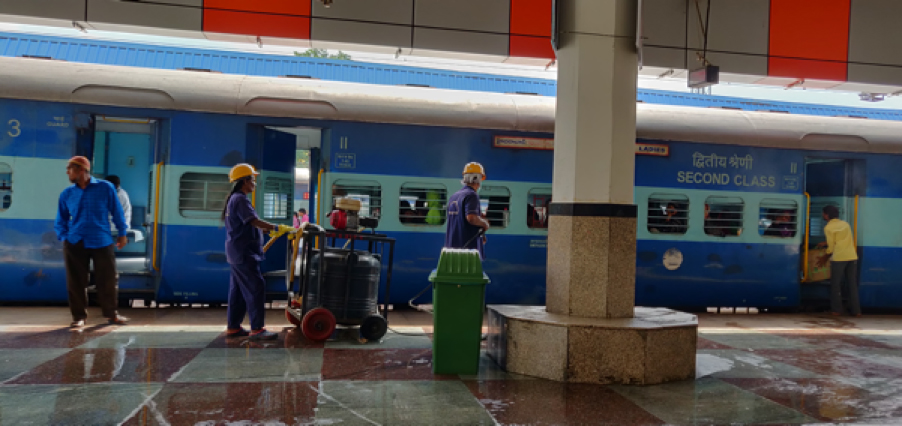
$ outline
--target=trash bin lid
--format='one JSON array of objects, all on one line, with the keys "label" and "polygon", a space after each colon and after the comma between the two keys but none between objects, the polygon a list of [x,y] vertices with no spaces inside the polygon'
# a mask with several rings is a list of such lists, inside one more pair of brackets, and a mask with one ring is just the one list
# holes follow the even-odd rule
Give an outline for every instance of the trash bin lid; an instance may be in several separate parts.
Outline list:
[{"label": "trash bin lid", "polygon": [[435,282],[461,284],[486,284],[490,282],[489,278],[483,271],[481,261],[477,250],[443,248],[437,267],[429,276],[429,282]]}]

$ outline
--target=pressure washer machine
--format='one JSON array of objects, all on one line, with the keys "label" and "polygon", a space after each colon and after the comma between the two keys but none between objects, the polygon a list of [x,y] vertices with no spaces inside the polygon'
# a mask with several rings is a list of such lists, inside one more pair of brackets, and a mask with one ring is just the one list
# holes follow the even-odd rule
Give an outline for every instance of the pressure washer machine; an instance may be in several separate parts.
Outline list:
[{"label": "pressure washer machine", "polygon": [[388,301],[390,296],[393,256],[395,239],[372,231],[326,230],[318,225],[307,224],[303,232],[291,241],[287,277],[289,302],[286,308],[286,319],[300,329],[306,338],[313,341],[325,341],[332,335],[337,325],[359,327],[360,337],[368,341],[380,340],[388,329],[388,304],[379,305],[382,271],[386,270],[383,300]]}]

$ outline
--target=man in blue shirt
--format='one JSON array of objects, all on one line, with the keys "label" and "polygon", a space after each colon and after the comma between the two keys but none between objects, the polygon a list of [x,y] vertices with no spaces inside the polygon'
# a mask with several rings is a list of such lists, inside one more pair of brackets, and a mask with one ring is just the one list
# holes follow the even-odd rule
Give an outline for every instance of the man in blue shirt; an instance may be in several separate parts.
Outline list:
[{"label": "man in blue shirt", "polygon": [[488,221],[482,216],[478,191],[486,177],[483,166],[479,163],[471,162],[464,167],[462,183],[465,186],[450,197],[447,208],[447,225],[444,247],[448,248],[477,249],[480,254],[480,258],[484,260],[484,238],[475,238],[481,230],[487,231],[490,226]]},{"label": "man in blue shirt", "polygon": [[[71,327],[83,327],[87,316],[87,289],[89,282],[89,265],[93,260],[94,270],[94,282],[102,312],[110,324],[125,325],[128,319],[119,315],[116,309],[118,300],[118,276],[116,268],[114,246],[120,249],[128,243],[125,234],[128,228],[115,188],[111,183],[93,178],[90,173],[91,166],[89,160],[82,156],[75,156],[69,160],[66,171],[72,186],[67,187],[60,195],[55,228],[58,239],[63,242],[69,304],[73,320]],[[120,235],[114,244],[109,219],[111,215]]]}]

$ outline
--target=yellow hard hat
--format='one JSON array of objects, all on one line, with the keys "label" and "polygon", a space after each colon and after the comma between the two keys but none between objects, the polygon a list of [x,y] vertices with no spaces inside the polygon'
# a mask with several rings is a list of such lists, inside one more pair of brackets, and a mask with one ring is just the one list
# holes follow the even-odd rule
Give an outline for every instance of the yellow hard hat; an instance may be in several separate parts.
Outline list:
[{"label": "yellow hard hat", "polygon": [[487,179],[484,167],[479,163],[475,162],[471,162],[466,164],[463,171],[463,175],[470,174],[481,174],[483,181]]},{"label": "yellow hard hat", "polygon": [[229,175],[230,182],[235,182],[240,179],[250,176],[256,176],[260,174],[250,165],[246,163],[241,163],[236,165],[230,170]]}]

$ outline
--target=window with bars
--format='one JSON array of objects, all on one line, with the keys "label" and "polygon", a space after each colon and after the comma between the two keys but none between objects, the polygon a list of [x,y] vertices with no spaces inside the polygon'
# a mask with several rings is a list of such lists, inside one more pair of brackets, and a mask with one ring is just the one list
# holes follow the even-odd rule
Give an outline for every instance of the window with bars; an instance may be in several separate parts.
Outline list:
[{"label": "window with bars", "polygon": [[532,188],[527,195],[527,227],[533,229],[547,229],[548,225],[548,210],[550,206],[552,192],[551,188]]},{"label": "window with bars", "polygon": [[505,228],[509,225],[510,192],[508,188],[499,186],[482,186],[479,193],[482,212],[493,228]]},{"label": "window with bars", "polygon": [[798,229],[798,205],[795,200],[775,199],[763,199],[759,205],[759,234],[766,237],[787,238],[795,237]]},{"label": "window with bars", "polygon": [[263,219],[284,220],[290,219],[291,213],[291,206],[289,202],[292,198],[293,188],[293,183],[291,179],[274,177],[267,177],[263,186]]},{"label": "window with bars", "polygon": [[447,190],[445,186],[440,184],[416,183],[405,183],[400,187],[399,207],[398,216],[401,223],[408,226],[415,225],[440,226],[445,224],[446,218],[446,212]]},{"label": "window with bars", "polygon": [[0,212],[6,211],[10,208],[12,199],[12,174],[13,172],[11,166],[5,163],[0,163]]},{"label": "window with bars", "polygon": [[736,237],[741,235],[743,227],[744,201],[738,197],[733,197],[711,196],[706,199],[705,204],[705,215],[704,230],[707,235],[719,237]]},{"label": "window with bars", "polygon": [[685,234],[688,228],[688,220],[690,202],[687,196],[676,194],[651,194],[648,199],[647,222],[647,228],[650,233]]},{"label": "window with bars", "polygon": [[228,175],[224,173],[186,173],[181,176],[179,184],[179,213],[185,218],[203,218],[218,219],[224,207],[226,198],[232,189],[228,179]]},{"label": "window with bars", "polygon": [[353,180],[341,179],[332,184],[332,192],[333,202],[330,210],[334,210],[338,199],[347,197],[360,201],[361,205],[360,215],[364,217],[381,217],[382,210],[381,185],[375,181]]}]

